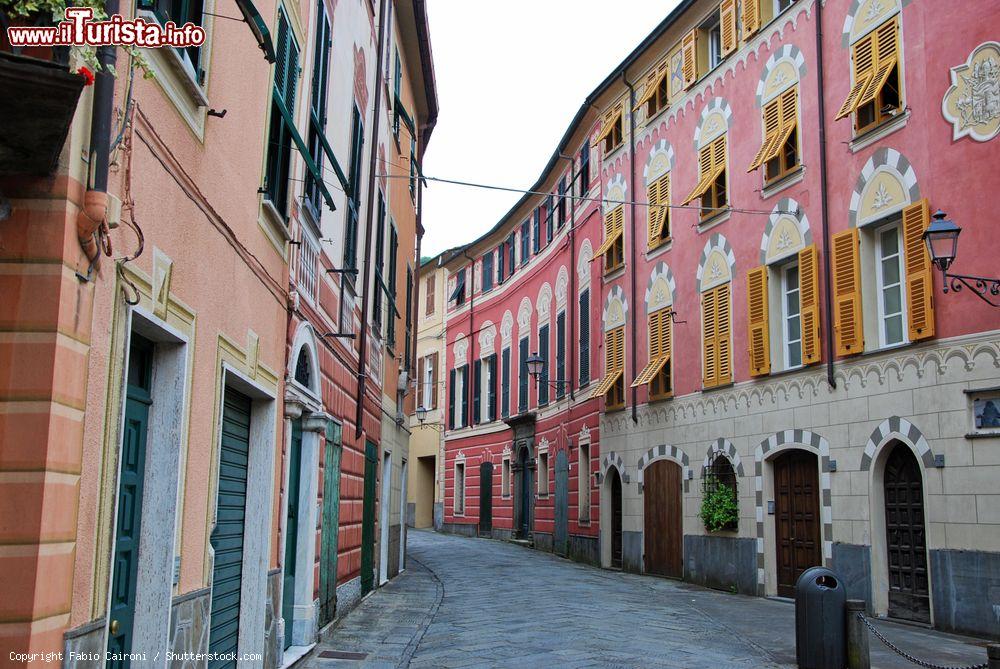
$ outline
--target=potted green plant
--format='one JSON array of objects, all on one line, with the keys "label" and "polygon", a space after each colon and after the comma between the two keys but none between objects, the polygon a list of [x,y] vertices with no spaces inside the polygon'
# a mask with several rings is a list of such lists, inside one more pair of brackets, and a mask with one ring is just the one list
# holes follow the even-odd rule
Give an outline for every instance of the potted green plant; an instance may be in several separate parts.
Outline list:
[{"label": "potted green plant", "polygon": [[715,477],[711,477],[705,481],[701,507],[699,515],[708,531],[713,532],[736,529],[738,525],[738,502],[735,488],[729,485],[721,484]]}]

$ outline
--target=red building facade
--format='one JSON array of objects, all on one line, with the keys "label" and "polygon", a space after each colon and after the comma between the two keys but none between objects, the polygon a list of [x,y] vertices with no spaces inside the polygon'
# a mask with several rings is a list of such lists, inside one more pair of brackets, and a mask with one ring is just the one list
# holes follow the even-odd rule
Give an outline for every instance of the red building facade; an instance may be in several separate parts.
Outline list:
[{"label": "red building facade", "polygon": [[[959,8],[884,0],[743,0],[682,2],[586,100],[533,191],[559,193],[563,175],[575,184],[563,206],[574,211],[573,229],[547,234],[548,197],[527,196],[491,231],[453,257],[447,334],[449,395],[458,418],[447,434],[445,522],[471,533],[478,517],[481,461],[501,462],[507,446],[517,467],[519,438],[531,441],[528,468],[555,480],[551,443],[577,448],[585,433],[591,442],[592,519],[586,536],[599,524],[592,562],[762,595],[788,595],[802,569],[821,563],[840,571],[852,596],[866,599],[873,613],[988,635],[989,598],[1000,556],[992,512],[1000,491],[983,446],[998,439],[985,416],[996,392],[1000,316],[967,292],[946,294],[921,237],[935,209],[943,209],[964,228],[958,263],[969,273],[989,273],[992,242],[983,194],[997,188],[996,174],[976,168],[996,153],[1000,111],[984,91],[995,81],[997,17],[970,0]],[[466,380],[492,340],[482,334],[497,321],[517,361],[522,334],[556,374],[556,355],[536,338],[553,314],[562,266],[568,270],[567,304],[590,282],[589,318],[566,312],[577,334],[567,336],[568,360],[579,360],[581,326],[588,325],[592,383],[561,410],[546,407],[530,382],[526,412],[511,410],[513,430],[465,426]],[[545,548],[562,513],[551,488],[535,481],[536,500],[506,500],[504,484],[493,487],[494,531],[511,524]],[[531,259],[498,288],[482,293],[483,259],[512,239],[519,255],[525,230]],[[584,142],[593,187],[576,188]],[[501,374],[497,394],[517,393],[520,369],[514,365],[509,384]],[[569,534],[573,535],[575,476],[570,457]],[[517,509],[533,503],[536,511],[526,528]],[[721,501],[727,512],[713,517],[709,500]]]}]

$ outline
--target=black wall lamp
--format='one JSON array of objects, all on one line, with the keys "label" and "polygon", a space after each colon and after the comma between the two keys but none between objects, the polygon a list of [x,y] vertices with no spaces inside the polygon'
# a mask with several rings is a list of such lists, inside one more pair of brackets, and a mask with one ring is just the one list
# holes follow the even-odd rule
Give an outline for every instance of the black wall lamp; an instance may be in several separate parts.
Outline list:
[{"label": "black wall lamp", "polygon": [[932,262],[942,273],[944,294],[950,291],[959,292],[966,286],[982,300],[994,307],[1000,307],[1000,304],[991,301],[988,296],[1000,296],[1000,278],[992,278],[952,273],[948,271],[957,254],[958,239],[962,229],[949,219],[943,211],[939,210],[932,216],[932,221],[922,235],[929,251]]}]

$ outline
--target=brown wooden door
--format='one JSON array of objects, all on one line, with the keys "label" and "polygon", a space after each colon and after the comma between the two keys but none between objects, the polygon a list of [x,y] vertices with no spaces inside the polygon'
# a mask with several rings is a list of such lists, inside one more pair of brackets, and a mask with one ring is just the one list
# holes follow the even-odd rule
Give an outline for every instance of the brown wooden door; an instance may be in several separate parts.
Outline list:
[{"label": "brown wooden door", "polygon": [[928,577],[926,558],[926,541],[924,520],[922,478],[919,464],[910,449],[903,444],[895,443],[886,463],[884,481],[884,491],[889,591],[888,596],[888,614],[892,617],[927,623],[930,622]]},{"label": "brown wooden door", "polygon": [[815,454],[802,450],[791,450],[775,458],[774,470],[777,577],[777,595],[794,598],[796,581],[804,570],[822,564],[821,543],[820,537],[818,467]]},{"label": "brown wooden door", "polygon": [[646,573],[678,578],[683,577],[683,556],[681,466],[671,461],[661,460],[653,463],[644,470],[643,493],[644,517],[644,556]]},{"label": "brown wooden door", "polygon": [[616,469],[611,469],[608,474],[610,478],[611,512],[611,567],[616,568],[622,568],[622,492],[621,479]]}]

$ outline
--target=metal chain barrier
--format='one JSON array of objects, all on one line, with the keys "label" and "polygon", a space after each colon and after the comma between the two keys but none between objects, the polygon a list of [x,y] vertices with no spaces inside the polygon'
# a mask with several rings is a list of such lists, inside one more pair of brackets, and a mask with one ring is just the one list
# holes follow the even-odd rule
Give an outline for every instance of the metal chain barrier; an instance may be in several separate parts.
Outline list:
[{"label": "metal chain barrier", "polygon": [[897,654],[911,662],[927,669],[988,669],[988,661],[980,664],[960,666],[939,665],[919,659],[902,650],[886,638],[869,620],[863,613],[859,612],[858,617],[875,637]]}]

